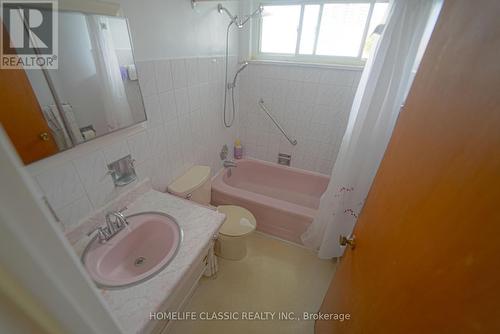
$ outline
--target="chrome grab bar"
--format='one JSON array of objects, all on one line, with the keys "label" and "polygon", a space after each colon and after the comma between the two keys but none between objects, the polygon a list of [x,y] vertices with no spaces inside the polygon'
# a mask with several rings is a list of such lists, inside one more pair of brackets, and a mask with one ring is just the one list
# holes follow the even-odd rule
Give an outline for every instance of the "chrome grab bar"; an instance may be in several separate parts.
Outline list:
[{"label": "chrome grab bar", "polygon": [[261,108],[268,116],[273,122],[276,126],[286,138],[293,146],[297,145],[297,140],[293,139],[293,140],[288,136],[286,132],[281,126],[278,122],[273,115],[271,115],[269,111],[267,109],[264,103],[264,100],[261,98],[258,103]]}]

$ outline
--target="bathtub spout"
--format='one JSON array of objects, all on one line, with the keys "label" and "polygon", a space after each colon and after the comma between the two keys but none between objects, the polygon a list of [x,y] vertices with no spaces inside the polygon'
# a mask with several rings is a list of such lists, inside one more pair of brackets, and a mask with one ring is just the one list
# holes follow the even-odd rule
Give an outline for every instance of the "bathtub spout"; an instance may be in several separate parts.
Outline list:
[{"label": "bathtub spout", "polygon": [[223,163],[224,168],[237,167],[237,164],[233,161],[227,160],[226,159]]}]

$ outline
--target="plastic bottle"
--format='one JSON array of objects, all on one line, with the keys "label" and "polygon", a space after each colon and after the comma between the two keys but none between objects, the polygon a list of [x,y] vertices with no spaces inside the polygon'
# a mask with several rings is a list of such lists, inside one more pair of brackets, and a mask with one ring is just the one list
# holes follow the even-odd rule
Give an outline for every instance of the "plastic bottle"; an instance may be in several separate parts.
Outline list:
[{"label": "plastic bottle", "polygon": [[240,139],[236,139],[234,145],[234,158],[237,159],[242,159],[243,155],[243,151]]}]

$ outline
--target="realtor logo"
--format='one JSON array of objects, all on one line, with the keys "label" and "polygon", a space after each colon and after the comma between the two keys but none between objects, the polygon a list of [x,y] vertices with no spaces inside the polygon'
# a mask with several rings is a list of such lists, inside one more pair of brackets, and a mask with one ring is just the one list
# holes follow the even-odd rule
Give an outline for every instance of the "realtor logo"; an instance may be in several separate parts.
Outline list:
[{"label": "realtor logo", "polygon": [[1,0],[0,5],[3,25],[0,26],[1,30],[1,51],[0,68],[5,69],[10,69],[23,67],[25,69],[38,69],[43,68],[52,69],[56,69],[58,64],[57,58],[58,44],[57,0],[33,0],[29,1],[15,0]]}]

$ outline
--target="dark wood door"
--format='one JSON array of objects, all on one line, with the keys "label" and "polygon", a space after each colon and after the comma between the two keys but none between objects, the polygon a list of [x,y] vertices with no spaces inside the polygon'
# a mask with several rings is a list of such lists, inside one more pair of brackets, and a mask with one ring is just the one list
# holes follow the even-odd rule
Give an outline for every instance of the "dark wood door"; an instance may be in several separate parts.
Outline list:
[{"label": "dark wood door", "polygon": [[58,149],[46,122],[39,104],[24,70],[20,69],[0,69],[0,122],[8,135],[24,163],[27,164],[57,153]]},{"label": "dark wood door", "polygon": [[356,249],[346,251],[322,305],[321,312],[351,313],[351,320],[342,322],[320,321],[316,322],[316,333],[454,333],[500,333],[500,6],[499,0],[446,0],[404,110],[400,116],[390,143],[354,232],[357,239]]}]

